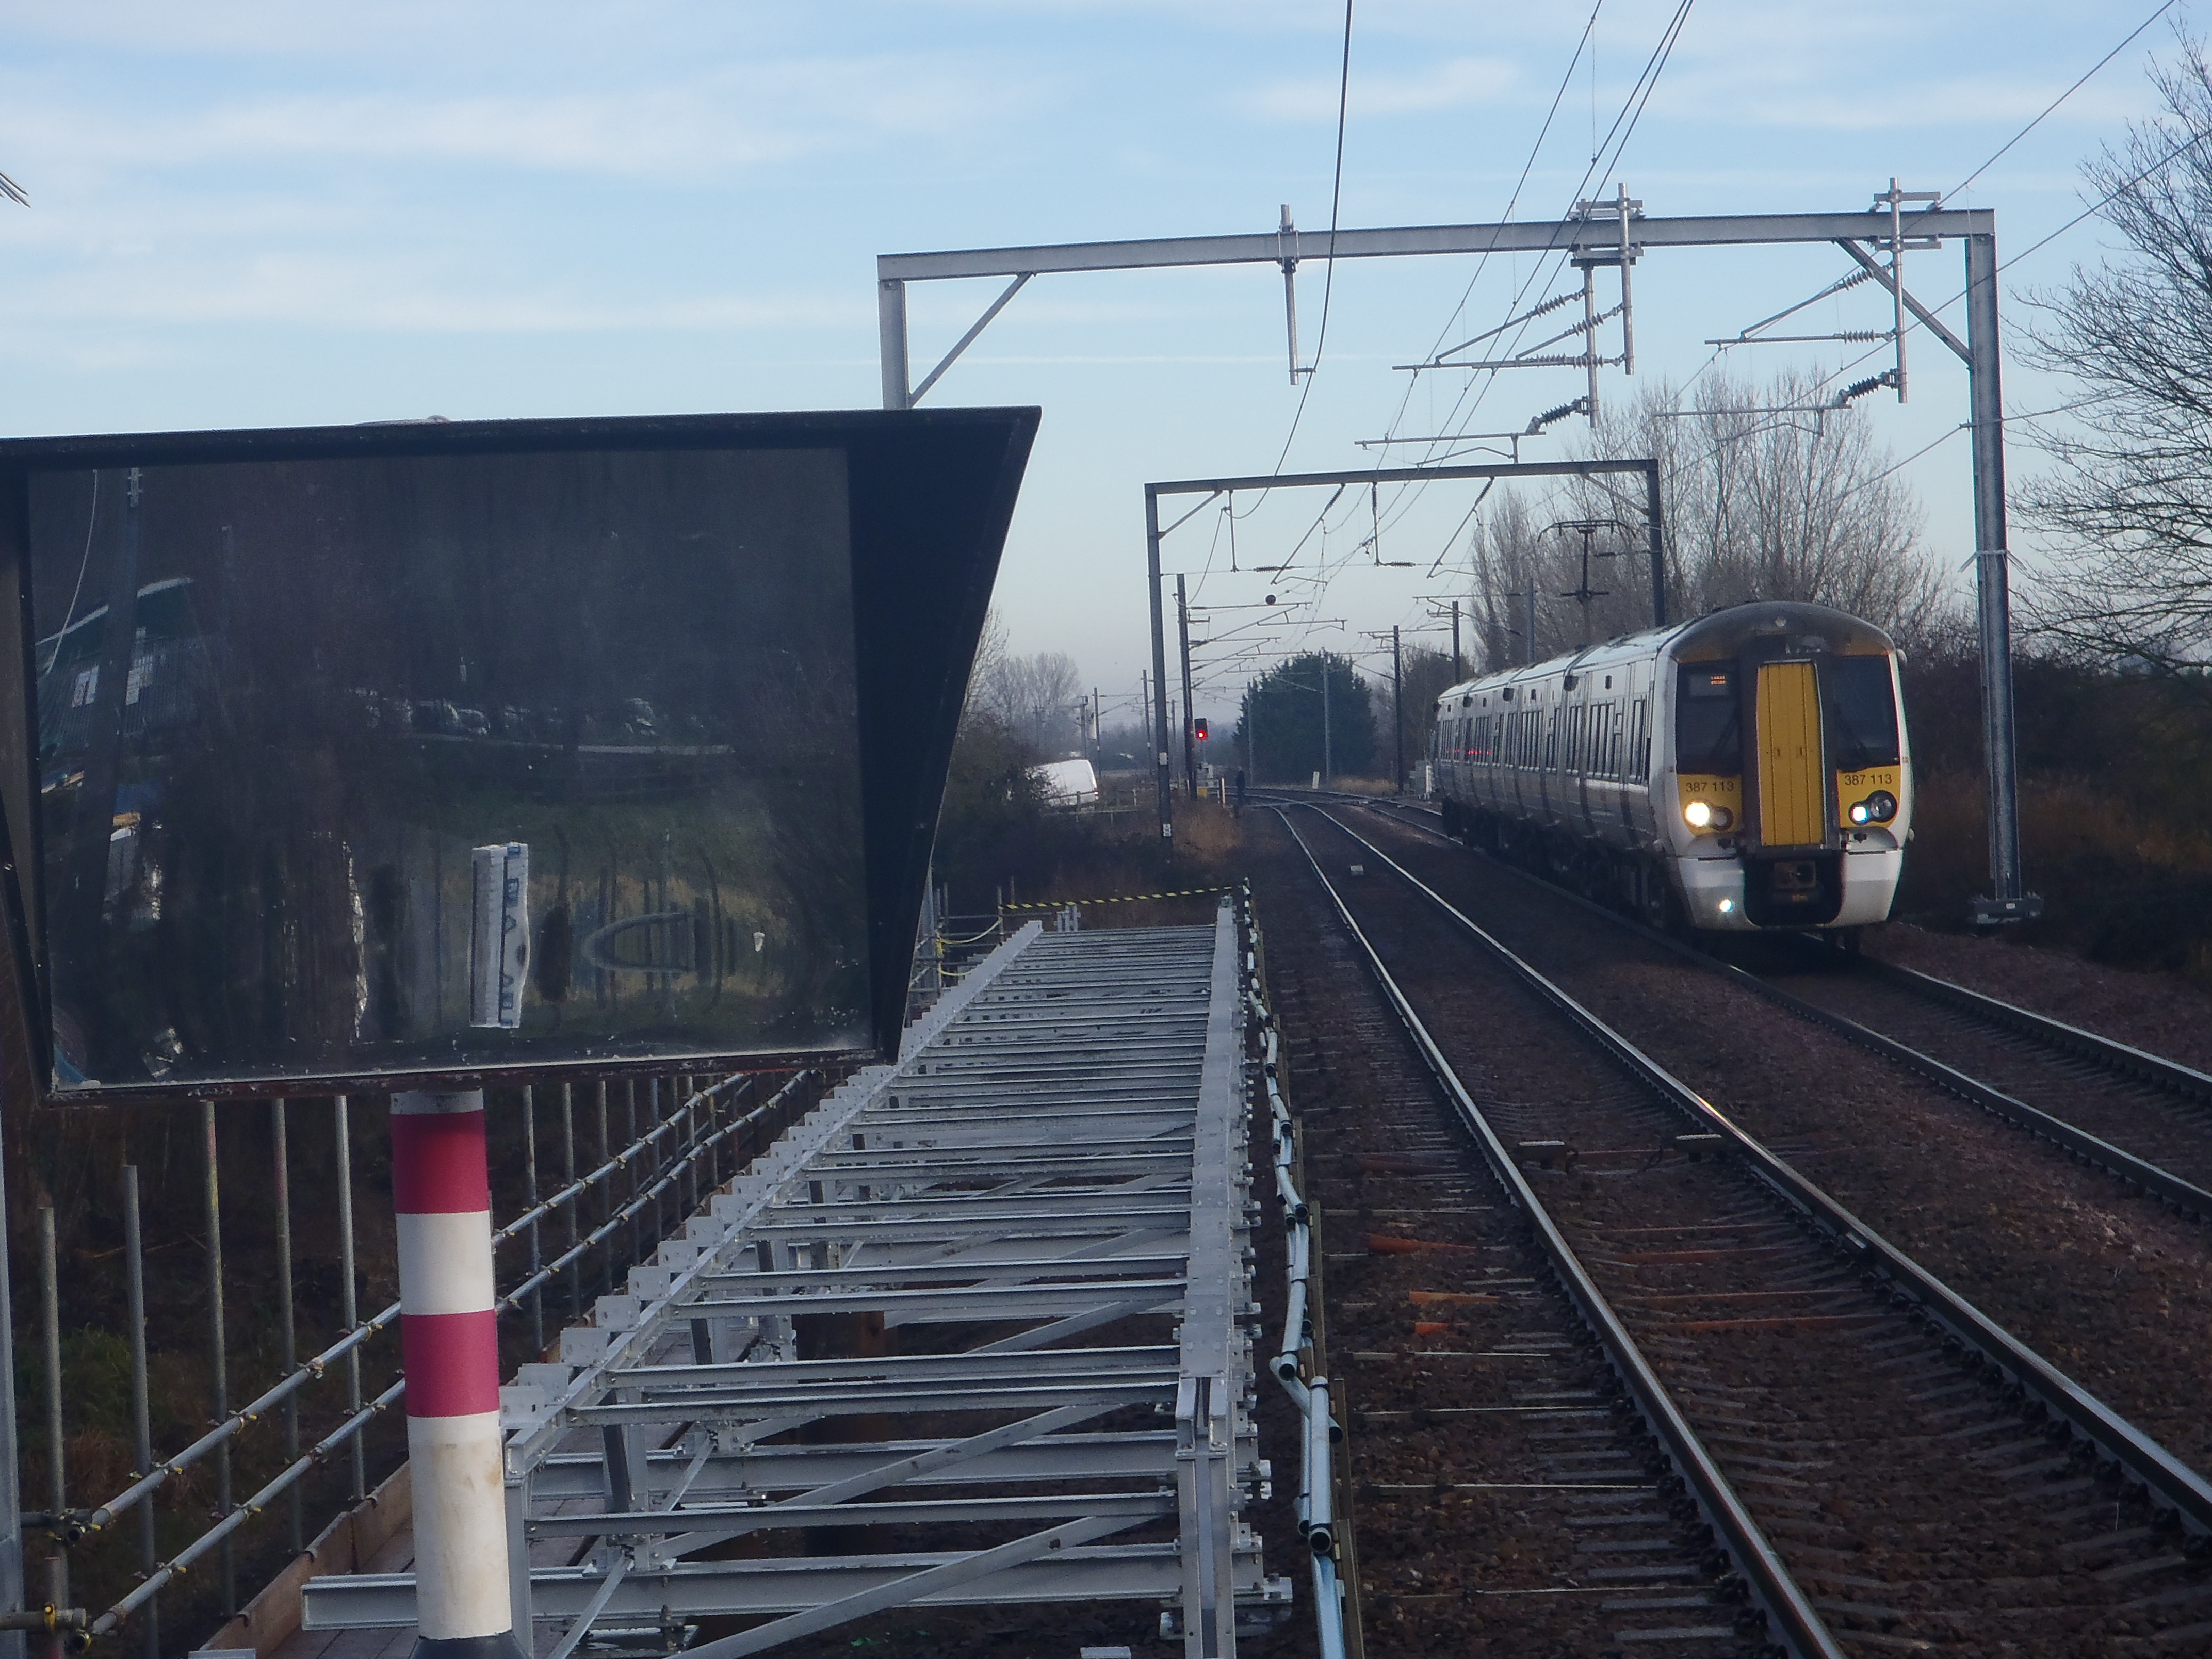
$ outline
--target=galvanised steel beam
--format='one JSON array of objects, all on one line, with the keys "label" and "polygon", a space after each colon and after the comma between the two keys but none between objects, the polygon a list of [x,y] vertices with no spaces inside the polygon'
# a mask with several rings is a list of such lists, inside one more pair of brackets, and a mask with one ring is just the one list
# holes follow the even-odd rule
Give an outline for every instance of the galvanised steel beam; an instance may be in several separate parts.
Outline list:
[{"label": "galvanised steel beam", "polygon": [[[1594,216],[1587,219],[1337,230],[1333,233],[1291,233],[1289,247],[1279,232],[989,248],[879,255],[878,276],[881,283],[1243,264],[1279,264],[1285,258],[1342,258],[1565,251],[1618,254],[1621,230],[1618,218]],[[1892,226],[1887,211],[1859,212],[1638,217],[1631,220],[1632,249],[1889,240]],[[1906,216],[1910,237],[1950,239],[1996,233],[1992,210],[1936,210]]]},{"label": "galvanised steel beam", "polygon": [[[552,1643],[565,1656],[592,1630],[672,1648],[696,1618],[760,1616],[770,1622],[687,1651],[731,1659],[887,1607],[1092,1598],[1180,1601],[1189,1652],[1232,1653],[1237,1605],[1288,1596],[1286,1582],[1268,1580],[1241,1509],[1264,1480],[1253,1418],[1240,951],[1227,906],[1214,927],[1047,935],[1028,926],[915,1025],[896,1066],[873,1068],[837,1091],[593,1310],[592,1323],[562,1333],[560,1364],[526,1365],[505,1395],[511,1559],[526,1562],[518,1617],[565,1625]],[[304,1608],[311,1629],[404,1623],[414,1607],[411,1579],[362,1576],[310,1581]],[[953,1547],[871,1556],[809,1555],[807,1540],[832,1528],[902,1544],[935,1534]],[[983,1327],[960,1351],[900,1352],[902,1330]],[[829,1419],[863,1430],[867,1443],[812,1445],[791,1437]],[[685,1558],[756,1532],[769,1553],[737,1562]],[[1176,1543],[1116,1541],[1168,1522]]]},{"label": "galvanised steel beam", "polygon": [[[963,1557],[947,1553],[811,1558],[803,1572],[772,1558],[629,1570],[608,1603],[603,1626],[629,1631],[663,1629],[663,1614],[685,1623],[702,1618],[793,1613],[905,1579]],[[1002,1606],[1096,1601],[1174,1601],[1181,1591],[1182,1552],[1176,1543],[1064,1548],[945,1593],[922,1592],[910,1604],[917,1607]],[[306,1602],[314,1612],[313,1629],[407,1627],[415,1621],[412,1575],[362,1574],[310,1580]],[[532,1568],[533,1612],[551,1622],[569,1620],[582,1611],[603,1581],[604,1572],[586,1567]],[[1235,1591],[1247,1601],[1274,1597],[1255,1547],[1238,1551]]]}]

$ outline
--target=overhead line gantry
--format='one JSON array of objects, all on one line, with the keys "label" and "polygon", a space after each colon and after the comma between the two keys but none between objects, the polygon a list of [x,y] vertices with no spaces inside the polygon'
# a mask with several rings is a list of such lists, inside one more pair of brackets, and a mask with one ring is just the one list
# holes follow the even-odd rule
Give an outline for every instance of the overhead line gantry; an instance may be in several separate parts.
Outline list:
[{"label": "overhead line gantry", "polygon": [[[1983,923],[2021,920],[2040,914],[2041,901],[2025,890],[2020,852],[2010,634],[1995,215],[1992,210],[1903,206],[1911,197],[1893,185],[1871,211],[1650,217],[1626,195],[1580,204],[1575,215],[1558,221],[1341,229],[1307,235],[1288,225],[1262,233],[887,254],[877,261],[883,403],[889,409],[909,408],[936,383],[1020,289],[1037,275],[1249,264],[1278,265],[1288,275],[1304,258],[1332,259],[1507,252],[1567,252],[1577,264],[1618,264],[1624,274],[1648,249],[1835,244],[1880,283],[1895,305],[1900,368],[1907,312],[1964,362],[1968,370],[1984,738],[1988,781],[1991,894],[1973,901],[1973,917]],[[993,277],[1012,280],[917,387],[911,380],[906,285],[914,282]],[[1901,251],[1953,240],[1965,244],[1966,330],[1963,342],[1904,288]],[[1287,477],[1237,480],[1240,489],[1280,487]],[[1868,249],[1891,254],[1887,268],[1870,258]],[[1595,357],[1595,334],[1586,339],[1586,355]]]}]

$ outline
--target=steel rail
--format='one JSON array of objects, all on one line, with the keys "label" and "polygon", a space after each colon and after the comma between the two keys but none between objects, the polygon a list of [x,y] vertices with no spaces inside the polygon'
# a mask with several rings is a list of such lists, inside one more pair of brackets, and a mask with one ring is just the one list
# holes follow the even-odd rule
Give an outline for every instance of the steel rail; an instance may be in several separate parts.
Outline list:
[{"label": "steel rail", "polygon": [[1861,969],[1930,1000],[1943,1002],[1985,1023],[2007,1027],[2049,1045],[2169,1091],[2203,1102],[2212,1103],[2212,1074],[1950,981],[1899,964],[1862,957]]},{"label": "steel rail", "polygon": [[1546,976],[1522,959],[1363,836],[1317,805],[1309,807],[1363,847],[1515,973],[1526,985],[1603,1045],[1627,1070],[1705,1130],[1724,1136],[1754,1176],[1838,1245],[1867,1273],[1888,1283],[1899,1306],[1917,1310],[1993,1369],[2021,1400],[2032,1400],[2145,1487],[2156,1506],[2171,1510],[2191,1533],[2212,1535],[2212,1484],[1880,1235]]},{"label": "steel rail", "polygon": [[[1428,1066],[1467,1125],[1498,1180],[1527,1218],[1540,1248],[1707,1521],[1735,1563],[1750,1595],[1774,1632],[1798,1659],[1841,1659],[1843,1651],[1782,1561],[1542,1204],[1507,1146],[1481,1110],[1285,810],[1278,811]],[[1524,982],[1572,1017],[1617,1057],[1635,1054],[1563,993],[1470,922],[1465,924],[1480,941]]]},{"label": "steel rail", "polygon": [[[1538,875],[1501,863],[1502,867],[1654,944],[1721,975],[1801,1018],[1822,1026],[1934,1083],[1936,1086],[2031,1133],[2197,1218],[2212,1220],[2211,1191],[1856,1020],[1820,1006],[1733,963],[1719,959]],[[1987,1021],[2010,1024],[2048,1042],[2085,1054],[2098,1062],[2193,1094],[2196,1079],[2212,1099],[2212,1077],[1911,969],[1860,958],[1861,965],[1933,1000],[1948,1001]],[[2163,1068],[2174,1080],[2152,1074],[2151,1067]],[[1448,841],[1441,830],[1416,826]],[[2045,1026],[2069,1037],[2045,1035]]]}]

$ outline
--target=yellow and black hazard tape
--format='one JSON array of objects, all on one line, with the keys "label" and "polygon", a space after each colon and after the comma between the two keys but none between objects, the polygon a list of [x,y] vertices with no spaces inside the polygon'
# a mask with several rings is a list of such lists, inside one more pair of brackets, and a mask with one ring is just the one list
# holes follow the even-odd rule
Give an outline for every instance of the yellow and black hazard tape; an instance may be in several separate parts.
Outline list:
[{"label": "yellow and black hazard tape", "polygon": [[1237,884],[1230,884],[1195,889],[1097,898],[1010,902],[1000,905],[1002,910],[1060,909],[1073,906],[1099,905],[1216,895],[1237,890]]}]

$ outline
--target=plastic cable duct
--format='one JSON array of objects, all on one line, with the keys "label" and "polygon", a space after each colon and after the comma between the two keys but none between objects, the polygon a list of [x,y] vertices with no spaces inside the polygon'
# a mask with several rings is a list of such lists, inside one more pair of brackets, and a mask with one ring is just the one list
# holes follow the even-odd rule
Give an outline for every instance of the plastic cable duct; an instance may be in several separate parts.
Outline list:
[{"label": "plastic cable duct", "polygon": [[1279,1032],[1259,980],[1257,957],[1258,930],[1252,916],[1249,885],[1239,895],[1249,941],[1243,966],[1245,994],[1261,1059],[1261,1079],[1268,1103],[1276,1194],[1283,1213],[1288,1279],[1283,1335],[1270,1369],[1298,1409],[1306,1426],[1300,1441],[1301,1470],[1297,1514],[1300,1530],[1310,1548],[1318,1644],[1324,1659],[1341,1659],[1346,1650],[1343,1589],[1335,1571],[1338,1558],[1333,1516],[1333,1443],[1342,1436],[1330,1413],[1328,1379],[1313,1375],[1314,1334],[1309,1304],[1310,1271],[1316,1243],[1309,1209],[1297,1185],[1298,1152],[1297,1130],[1279,1083]]},{"label": "plastic cable duct", "polygon": [[[909,1026],[896,1064],[861,1070],[821,1102],[560,1340],[557,1362],[525,1365],[502,1393],[503,1466],[518,1633],[537,1626],[540,1652],[614,1644],[632,1653],[674,1653],[702,1619],[750,1620],[750,1628],[683,1650],[707,1659],[733,1659],[893,1608],[1120,1601],[1169,1612],[1188,1655],[1234,1654],[1237,1615],[1288,1601],[1290,1582],[1269,1577],[1243,1511],[1265,1480],[1253,1418],[1245,1006],[1235,913],[1225,902],[1212,926],[1054,933],[1025,925]],[[366,1574],[310,1579],[302,1596],[307,1629],[404,1627],[416,1610],[411,1576]],[[889,1526],[926,1545],[889,1549],[870,1535]]]}]

